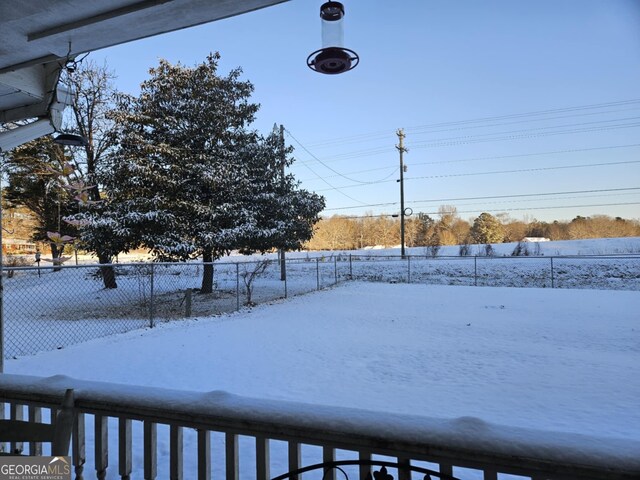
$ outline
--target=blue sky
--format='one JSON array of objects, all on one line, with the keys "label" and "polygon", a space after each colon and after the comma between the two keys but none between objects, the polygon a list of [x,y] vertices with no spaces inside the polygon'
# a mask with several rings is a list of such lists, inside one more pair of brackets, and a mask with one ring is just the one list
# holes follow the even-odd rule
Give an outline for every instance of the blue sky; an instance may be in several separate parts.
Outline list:
[{"label": "blue sky", "polygon": [[436,213],[440,204],[455,205],[463,219],[472,219],[484,211],[496,214],[504,212],[517,219],[561,220],[597,214],[640,219],[640,2],[634,0],[414,0],[395,2],[372,0],[345,0],[344,45],[358,52],[362,61],[356,69],[338,76],[319,75],[306,67],[306,57],[321,46],[320,1],[296,0],[252,13],[95,52],[89,57],[100,64],[104,59],[117,75],[117,87],[134,95],[160,57],[189,66],[202,61],[211,50],[222,53],[221,74],[239,66],[255,87],[254,100],[262,105],[254,127],[266,134],[276,122],[287,128],[286,141],[295,147],[296,164],[291,168],[304,187],[327,197],[327,214],[357,215],[395,213],[399,210],[397,128],[406,129],[405,204],[415,212]]}]

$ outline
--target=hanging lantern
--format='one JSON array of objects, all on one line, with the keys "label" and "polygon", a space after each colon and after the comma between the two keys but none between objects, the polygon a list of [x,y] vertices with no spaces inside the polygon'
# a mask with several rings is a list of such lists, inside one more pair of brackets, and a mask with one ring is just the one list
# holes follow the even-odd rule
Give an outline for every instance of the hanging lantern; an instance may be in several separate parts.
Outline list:
[{"label": "hanging lantern", "polygon": [[344,36],[343,29],[344,7],[342,3],[334,1],[328,1],[321,6],[320,13],[322,28],[322,42],[323,48],[312,53],[307,59],[307,65],[314,71],[325,74],[339,74],[353,69],[359,62],[359,57],[356,52],[347,48],[343,47]]}]

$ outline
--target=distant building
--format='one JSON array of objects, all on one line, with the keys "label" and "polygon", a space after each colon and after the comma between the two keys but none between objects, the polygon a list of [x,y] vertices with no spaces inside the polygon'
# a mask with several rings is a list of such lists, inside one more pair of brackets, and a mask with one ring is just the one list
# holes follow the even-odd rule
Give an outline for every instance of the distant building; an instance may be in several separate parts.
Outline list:
[{"label": "distant building", "polygon": [[19,239],[7,238],[3,238],[2,243],[2,252],[6,254],[34,254],[37,249],[37,245],[27,240]]},{"label": "distant building", "polygon": [[522,242],[545,242],[550,241],[550,239],[545,237],[524,237],[522,240]]}]

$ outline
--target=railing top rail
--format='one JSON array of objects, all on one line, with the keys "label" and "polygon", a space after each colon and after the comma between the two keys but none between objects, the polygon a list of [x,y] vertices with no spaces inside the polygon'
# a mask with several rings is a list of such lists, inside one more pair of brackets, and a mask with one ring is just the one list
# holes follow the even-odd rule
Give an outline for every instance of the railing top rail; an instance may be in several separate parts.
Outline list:
[{"label": "railing top rail", "polygon": [[73,388],[76,393],[76,407],[81,411],[213,430],[343,448],[351,450],[452,461],[456,464],[482,463],[506,467],[524,467],[540,472],[552,472],[556,475],[565,472],[578,472],[578,478],[640,478],[640,441],[592,437],[584,435],[543,431],[490,424],[479,419],[468,417],[449,420],[280,401],[247,398],[219,391],[203,393],[78,380],[62,376],[46,378],[6,374],[0,374],[0,401],[33,404],[56,405],[64,389]]}]

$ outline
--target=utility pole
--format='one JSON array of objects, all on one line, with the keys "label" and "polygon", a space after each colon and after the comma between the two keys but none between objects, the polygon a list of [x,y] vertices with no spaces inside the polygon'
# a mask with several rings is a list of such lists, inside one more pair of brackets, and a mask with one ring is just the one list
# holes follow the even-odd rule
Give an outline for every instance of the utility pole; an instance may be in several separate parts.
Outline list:
[{"label": "utility pole", "polygon": [[[281,184],[284,191],[285,175],[285,167],[286,163],[285,152],[284,127],[281,123],[280,128],[280,143],[281,165]],[[280,277],[281,281],[286,281],[286,267],[285,250],[280,248],[279,252],[280,268]]]},{"label": "utility pole", "polygon": [[398,129],[396,133],[399,139],[399,144],[395,147],[399,150],[400,168],[400,177],[399,181],[400,185],[400,222],[401,244],[401,254],[402,258],[405,258],[405,218],[404,195],[404,180],[403,176],[404,170],[403,153],[408,151],[404,146],[404,141],[405,135],[403,129]]}]

